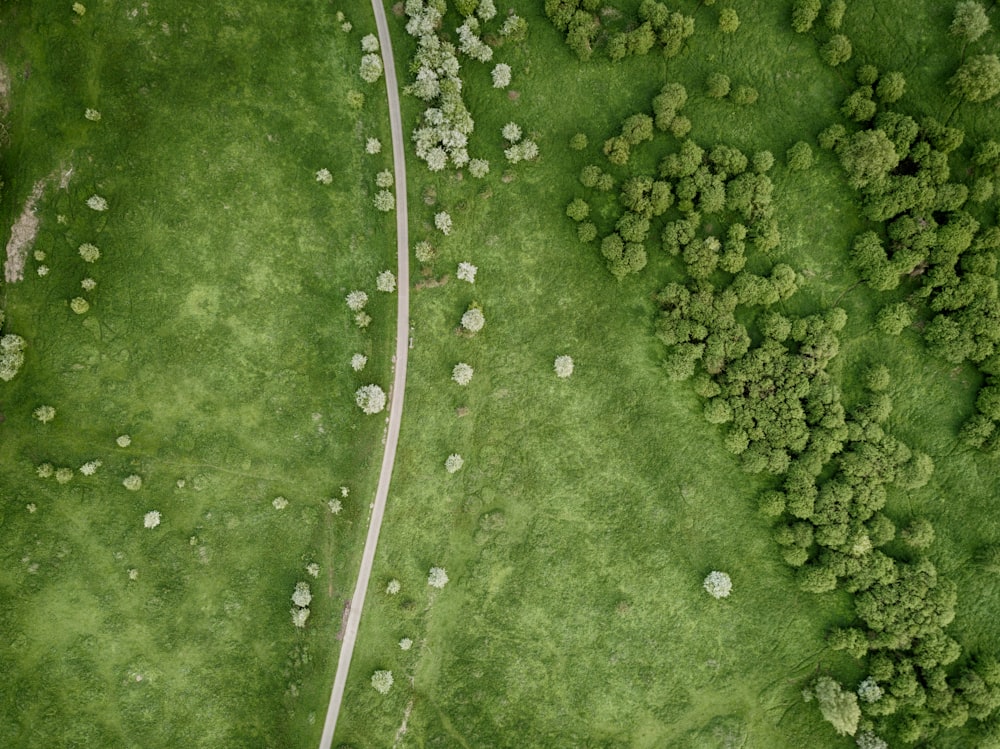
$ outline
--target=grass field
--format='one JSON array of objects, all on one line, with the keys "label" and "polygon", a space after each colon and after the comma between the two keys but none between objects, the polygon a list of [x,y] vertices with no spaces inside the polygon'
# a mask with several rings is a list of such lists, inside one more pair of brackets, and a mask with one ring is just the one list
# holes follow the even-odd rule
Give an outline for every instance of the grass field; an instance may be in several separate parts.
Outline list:
[{"label": "grass field", "polygon": [[[389,381],[394,301],[374,291],[375,274],[394,263],[393,219],[371,209],[375,172],[390,164],[390,154],[366,155],[365,137],[389,138],[384,86],[367,86],[357,75],[361,35],[375,27],[369,13],[357,13],[349,35],[324,3],[299,4],[275,22],[265,6],[192,6],[174,2],[130,9],[96,2],[79,18],[63,3],[33,3],[4,8],[4,59],[13,77],[11,144],[5,156],[4,217],[14,217],[34,182],[56,172],[40,205],[39,262],[29,257],[25,281],[5,286],[6,327],[29,341],[24,371],[2,392],[2,612],[0,745],[7,746],[305,746],[317,743],[333,673],[343,604],[350,595],[380,457],[381,417],[362,418],[352,400],[359,383]],[[290,595],[298,580],[309,580],[315,597],[306,631],[292,627]],[[364,332],[355,327],[343,298],[353,287],[368,290],[373,324]],[[66,485],[34,475],[42,462],[74,470]],[[99,246],[102,258],[88,266],[76,250],[85,241]],[[348,89],[365,91],[368,101],[359,113],[344,104]],[[326,506],[344,484],[352,491],[337,517]],[[55,421],[41,425],[31,411],[43,403],[57,408]],[[98,214],[84,204],[93,193],[105,197],[110,209]],[[364,373],[352,373],[349,361],[355,351],[370,357]],[[153,509],[163,513],[159,528],[144,530],[143,515]],[[121,485],[130,473],[142,476],[143,488],[132,494]],[[78,317],[67,302],[83,294],[91,309]],[[331,186],[318,184],[313,174],[325,167],[336,176]],[[75,469],[94,458],[104,463],[93,477]],[[69,186],[59,189],[59,171],[73,168]],[[85,275],[98,281],[92,293],[80,288]],[[83,118],[87,107],[101,111],[100,122]],[[317,580],[305,574],[310,562],[321,565]],[[277,496],[288,498],[286,510],[271,506]],[[129,448],[115,444],[121,434],[131,435]]]},{"label": "grass field", "polygon": [[[366,614],[338,736],[346,746],[415,746],[762,747],[847,746],[799,696],[803,685],[819,668],[847,682],[858,677],[857,664],[823,646],[824,631],[853,618],[849,596],[801,594],[779,559],[766,522],[752,512],[754,494],[767,481],[741,474],[688,386],[668,384],[657,366],[663,352],[652,339],[653,293],[673,272],[655,248],[642,275],[618,284],[604,270],[598,252],[579,246],[562,208],[583,191],[574,178],[585,163],[606,165],[599,148],[626,115],[643,110],[666,79],[685,83],[694,138],[705,146],[718,142],[775,153],[775,200],[784,240],[776,256],[800,270],[805,286],[785,307],[802,314],[841,304],[851,316],[832,370],[852,403],[859,368],[883,360],[893,372],[891,431],[935,456],[939,468],[930,486],[889,499],[894,519],[925,513],[939,531],[931,557],[960,587],[959,614],[953,629],[972,651],[988,648],[1000,634],[989,612],[997,595],[968,564],[975,549],[1000,537],[988,503],[999,477],[988,458],[955,452],[954,433],[971,408],[978,377],[929,358],[915,332],[896,339],[875,333],[871,317],[880,304],[845,265],[850,239],[865,226],[833,156],[817,150],[817,165],[803,173],[783,168],[785,149],[832,123],[853,82],[820,62],[815,39],[792,34],[786,4],[740,3],[741,30],[729,38],[713,30],[716,8],[698,8],[699,29],[680,58],[577,63],[539,11],[524,2],[515,7],[531,24],[528,46],[499,48],[497,59],[512,64],[518,99],[509,102],[489,87],[487,69],[468,63],[466,95],[478,125],[474,138],[494,166],[486,183],[430,175],[412,160],[410,196],[435,195],[422,220],[415,200],[413,234],[441,207],[451,210],[457,228],[428,274],[449,283],[415,293],[412,317],[416,331],[400,456],[373,582],[377,594]],[[908,9],[852,2],[845,25],[858,59],[907,73],[913,112],[947,118],[950,108],[938,94],[957,62],[956,45],[945,35],[951,9]],[[502,183],[500,127],[515,120],[541,144],[540,163],[511,167],[512,183]],[[762,99],[750,108],[704,97],[707,75],[718,70],[760,89]],[[484,304],[488,327],[471,341],[453,334],[459,316],[471,299]],[[716,567],[733,574],[733,598],[718,604],[700,590],[701,577]],[[971,141],[985,136],[996,118],[968,105],[957,114]],[[367,680],[375,669],[393,669],[397,685],[386,698],[373,693]],[[551,361],[562,352],[573,355],[577,370],[568,381],[555,378]],[[448,380],[457,361],[468,361],[477,372],[466,390]],[[426,570],[444,564],[452,581],[439,593],[426,586]],[[480,268],[474,288],[454,279],[455,264],[470,260]],[[962,734],[941,737],[940,746],[965,746],[977,732],[971,724]],[[460,451],[467,465],[452,477],[443,470],[443,459]],[[582,130],[591,142],[582,155],[568,149],[569,136]],[[614,209],[611,201],[591,203],[598,222]],[[381,592],[392,577],[403,582],[398,597]],[[404,636],[416,642],[404,653],[395,644]],[[654,165],[661,151],[635,157]],[[399,24],[397,49],[409,43]]]},{"label": "grass field", "polygon": [[[469,152],[493,164],[482,182],[409,162],[410,236],[435,243],[439,259],[413,272],[413,340],[400,448],[372,583],[335,744],[354,747],[847,747],[800,692],[819,671],[856,684],[860,665],[824,645],[825,632],[854,618],[849,595],[800,593],[753,501],[770,479],[743,474],[688,384],[667,382],[653,330],[654,294],[677,269],[657,247],[642,275],[615,283],[595,246],[581,247],[563,209],[584,191],[576,178],[585,163],[605,164],[600,144],[670,80],[685,84],[694,140],[774,152],[775,202],[784,240],[774,257],[798,269],[804,285],[784,309],[804,314],[841,304],[850,315],[832,373],[853,403],[862,366],[882,360],[893,374],[890,431],[936,458],[935,478],[922,490],[890,493],[888,512],[899,522],[926,514],[938,532],[929,556],[960,588],[953,634],[973,653],[996,648],[998,584],[969,563],[980,546],[1000,542],[992,500],[1000,478],[994,460],[957,448],[954,433],[971,410],[980,375],[930,358],[915,331],[891,338],[874,332],[873,313],[885,301],[859,285],[845,258],[852,237],[865,226],[833,155],[823,152],[805,173],[785,169],[785,149],[834,121],[858,60],[907,74],[906,109],[947,119],[953,107],[941,93],[961,50],[947,34],[951,4],[853,1],[844,20],[856,57],[840,71],[821,64],[816,35],[791,33],[788,2],[741,1],[739,32],[729,37],[715,30],[719,7],[686,0],[674,4],[697,17],[698,30],[681,56],[578,63],[535,1],[510,0],[530,26],[528,42],[498,46],[495,59],[513,66],[513,97],[491,87],[489,66],[463,61],[466,100],[477,122]],[[1,601],[0,745],[305,747],[316,745],[332,678],[343,603],[351,592],[381,451],[382,417],[360,418],[351,394],[363,382],[389,383],[393,299],[374,292],[374,275],[393,264],[392,216],[373,212],[374,174],[390,165],[384,89],[358,78],[359,39],[374,26],[366,4],[341,5],[354,29],[344,33],[334,6],[310,1],[275,12],[262,4],[120,8],[93,2],[84,16],[49,2],[4,8],[0,54],[13,78],[10,145],[3,158],[2,216],[9,225],[36,181],[54,173],[40,209],[41,230],[23,282],[4,286],[5,328],[29,341],[24,371],[0,390]],[[759,88],[761,101],[749,108],[705,97],[705,80],[714,71]],[[500,129],[515,121],[541,146],[539,162],[506,165]],[[996,130],[996,107],[963,105],[953,116],[974,143]],[[287,609],[294,584],[309,579],[315,597],[306,631],[293,629]],[[75,469],[96,458],[104,465],[63,485],[34,475],[42,462]],[[342,299],[354,287],[368,291],[372,326],[358,331]],[[713,568],[732,574],[733,596],[716,602],[700,586]],[[459,317],[472,301],[483,306],[487,327],[473,338],[458,334]],[[400,18],[389,16],[401,80],[413,50]],[[973,723],[934,742],[939,748],[987,745]],[[385,697],[370,688],[376,669],[392,669],[396,684]],[[426,585],[429,567],[445,566],[451,581],[440,592]],[[670,138],[643,147],[635,159],[653,166]],[[451,237],[434,231],[433,215],[445,209],[455,221]],[[465,389],[449,379],[459,360],[476,369]],[[83,241],[100,246],[101,260],[87,266],[76,251]],[[325,506],[343,484],[352,489],[338,517]],[[595,220],[610,226],[617,207],[594,200]],[[479,266],[474,286],[454,276],[462,260]],[[552,360],[572,355],[574,376],[557,379]],[[43,403],[57,408],[56,420],[43,425],[30,416]],[[404,128],[418,121],[418,101],[406,97]],[[355,351],[370,357],[362,375],[347,364]],[[105,214],[85,207],[93,193],[109,200]],[[567,148],[577,131],[590,137],[586,152]],[[351,88],[367,94],[360,111],[345,102]],[[451,452],[466,460],[453,476],[443,466]],[[155,508],[164,522],[146,531],[142,516]],[[372,135],[386,145],[377,157],[363,153]],[[80,294],[91,303],[83,316],[67,307]],[[144,479],[136,494],[120,483],[132,473]],[[330,187],[313,180],[320,167],[335,175]],[[977,44],[996,50],[996,30]],[[56,183],[72,167],[68,189]]]}]

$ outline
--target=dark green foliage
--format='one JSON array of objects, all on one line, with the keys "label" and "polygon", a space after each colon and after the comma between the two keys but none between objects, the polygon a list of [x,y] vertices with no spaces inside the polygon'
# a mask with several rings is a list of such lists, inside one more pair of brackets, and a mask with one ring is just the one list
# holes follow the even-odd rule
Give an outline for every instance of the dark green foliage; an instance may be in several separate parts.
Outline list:
[{"label": "dark green foliage", "polygon": [[715,98],[719,99],[724,98],[729,94],[731,86],[730,78],[724,74],[717,72],[709,75],[706,82],[706,94],[711,98]]},{"label": "dark green foliage", "polygon": [[1000,93],[1000,59],[994,54],[973,56],[966,61],[956,72],[949,81],[950,92],[954,97],[976,103],[986,102]]},{"label": "dark green foliage", "polygon": [[792,7],[792,26],[795,31],[799,33],[804,33],[809,31],[812,27],[818,16],[821,9],[821,4],[820,0],[795,0]]},{"label": "dark green foliage", "polygon": [[796,171],[801,171],[811,168],[813,161],[813,156],[811,147],[804,141],[799,141],[789,148],[786,154],[786,161],[789,168]]},{"label": "dark green foliage", "polygon": [[838,628],[831,631],[828,635],[828,644],[835,650],[845,651],[857,659],[862,659],[867,655],[869,648],[869,642],[866,634],[863,630],[856,628]]},{"label": "dark green foliage", "polygon": [[836,34],[829,39],[821,48],[820,53],[821,57],[826,64],[835,67],[842,64],[850,59],[852,55],[852,46],[850,40],[844,34]]},{"label": "dark green foliage", "polygon": [[704,157],[704,150],[689,138],[682,142],[678,152],[669,154],[660,162],[659,171],[661,177],[675,179],[693,175],[701,164]]}]

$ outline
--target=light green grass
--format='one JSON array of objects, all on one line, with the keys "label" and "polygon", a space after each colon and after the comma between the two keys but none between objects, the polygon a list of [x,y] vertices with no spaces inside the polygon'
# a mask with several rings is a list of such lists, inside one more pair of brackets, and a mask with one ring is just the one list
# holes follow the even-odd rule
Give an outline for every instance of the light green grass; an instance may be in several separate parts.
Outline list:
[{"label": "light green grass", "polygon": [[[470,152],[490,157],[494,170],[485,183],[430,176],[418,162],[411,162],[412,234],[421,239],[435,210],[449,209],[456,224],[432,276],[452,275],[446,286],[414,292],[415,336],[400,453],[366,615],[337,737],[347,746],[846,747],[799,693],[819,668],[850,684],[861,675],[856,663],[823,647],[824,632],[853,618],[849,596],[801,594],[770,540],[768,524],[752,512],[754,494],[766,481],[741,474],[687,385],[670,385],[657,368],[663,351],[652,338],[653,292],[676,272],[652,240],[648,269],[619,285],[607,274],[595,246],[581,248],[562,209],[584,191],[575,178],[586,162],[608,167],[599,147],[626,115],[643,110],[665,80],[679,80],[688,88],[692,137],[705,146],[718,142],[775,153],[775,203],[784,241],[773,259],[791,263],[802,275],[803,288],[784,308],[800,315],[840,304],[850,313],[841,353],[831,367],[850,405],[859,395],[858,372],[873,361],[886,361],[894,375],[892,433],[935,456],[939,468],[928,488],[890,497],[890,513],[902,523],[915,513],[929,515],[939,532],[931,558],[961,586],[954,632],[971,651],[989,647],[999,634],[989,613],[997,598],[968,565],[973,549],[998,537],[988,500],[997,487],[997,469],[981,456],[954,454],[954,433],[971,406],[978,380],[929,358],[914,332],[890,339],[873,332],[873,314],[881,304],[846,265],[850,240],[864,225],[833,156],[816,149],[818,163],[806,173],[784,169],[784,150],[835,120],[857,60],[907,73],[913,111],[948,117],[940,90],[958,59],[944,31],[950,10],[851,3],[845,28],[855,45],[855,60],[841,72],[822,65],[814,37],[793,35],[786,3],[740,3],[741,27],[731,38],[714,31],[717,8],[697,9],[699,29],[680,58],[578,64],[539,11],[522,2],[516,10],[532,24],[527,46],[499,48],[496,60],[511,63],[519,99],[510,102],[489,87],[486,69],[468,63],[465,94],[478,124]],[[507,169],[515,180],[503,185],[500,127],[512,119],[540,142],[541,162]],[[703,97],[704,79],[716,70],[761,90],[758,105],[742,108]],[[458,317],[472,299],[482,302],[489,323],[474,340],[455,336]],[[715,603],[700,588],[701,577],[713,568],[729,570],[735,583],[732,599]],[[393,669],[397,684],[386,698],[372,691],[368,678],[380,668]],[[972,140],[996,120],[971,109],[959,112]],[[431,565],[445,565],[453,581],[440,593],[426,587],[426,571]],[[459,360],[473,364],[477,373],[466,390],[449,381],[450,369]],[[468,259],[481,269],[474,289],[453,279],[454,265]],[[569,352],[578,369],[568,382],[553,376],[552,359]],[[611,229],[613,202],[596,198],[591,211],[601,229]],[[971,726],[940,738],[941,746],[964,746],[978,734]],[[442,461],[455,450],[467,458],[463,472],[448,477]],[[583,131],[591,144],[583,155],[566,148],[570,135]],[[633,157],[653,165],[665,147],[658,141]],[[395,599],[382,593],[390,577],[402,580],[403,592]],[[410,42],[396,23],[397,59]],[[430,184],[437,199],[433,208],[420,203]],[[408,653],[395,645],[405,635],[416,642]],[[392,744],[406,712],[407,734]]]},{"label": "light green grass", "polygon": [[[18,378],[2,388],[2,612],[0,745],[304,747],[318,742],[336,658],[343,603],[351,594],[380,456],[381,417],[363,418],[353,403],[353,390],[366,381],[388,385],[395,302],[374,290],[375,274],[394,263],[394,219],[371,209],[375,175],[391,158],[364,154],[365,136],[388,138],[384,85],[367,86],[356,75],[360,37],[374,26],[370,11],[356,14],[353,33],[343,34],[326,4],[307,3],[275,13],[264,6],[158,4],[130,19],[126,7],[94,4],[80,20],[62,3],[36,3],[5,9],[6,62],[14,73],[12,143],[4,159],[7,183],[2,215],[12,221],[33,182],[61,166],[75,170],[67,191],[52,183],[40,207],[41,230],[36,243],[52,272],[40,279],[30,258],[24,282],[4,288],[8,328],[28,340],[27,362]],[[294,583],[309,579],[315,595],[306,632],[296,632],[288,616]],[[34,476],[42,461],[75,469],[95,457],[104,462],[95,477],[76,476],[64,486]],[[368,290],[373,324],[365,333],[356,328],[342,299],[354,287]],[[359,115],[343,103],[348,89],[365,90],[369,100]],[[76,251],[82,241],[100,246],[101,260],[86,266]],[[343,484],[352,490],[337,518],[325,506]],[[42,426],[30,414],[43,403],[57,407],[56,421]],[[81,293],[92,302],[88,314],[75,316],[66,303]],[[94,192],[107,198],[111,209],[98,215],[83,203]],[[370,356],[365,373],[355,375],[348,364],[354,351]],[[144,530],[142,516],[154,508],[164,515],[159,529]],[[120,483],[131,472],[143,476],[143,489],[131,494]],[[317,185],[313,173],[324,166],[335,174],[333,186]],[[94,293],[82,292],[79,281],[89,274],[99,283]],[[102,111],[100,123],[83,119],[87,106]],[[313,560],[322,566],[316,581],[303,568]],[[280,513],[270,502],[280,494],[290,502]],[[133,438],[127,450],[114,443],[125,432]]]}]

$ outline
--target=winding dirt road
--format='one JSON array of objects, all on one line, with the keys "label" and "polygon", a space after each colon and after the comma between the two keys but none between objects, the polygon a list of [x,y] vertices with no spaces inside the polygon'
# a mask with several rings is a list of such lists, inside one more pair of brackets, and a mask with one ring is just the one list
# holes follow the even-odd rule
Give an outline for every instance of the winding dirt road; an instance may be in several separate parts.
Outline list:
[{"label": "winding dirt road", "polygon": [[381,0],[372,0],[383,61],[390,119],[395,181],[397,229],[397,309],[396,350],[394,360],[394,378],[389,401],[389,416],[382,464],[361,563],[348,617],[320,745],[320,749],[330,749],[342,700],[374,559],[396,453],[403,405],[409,341],[409,260],[408,221],[404,144],[396,72],[387,20]]}]

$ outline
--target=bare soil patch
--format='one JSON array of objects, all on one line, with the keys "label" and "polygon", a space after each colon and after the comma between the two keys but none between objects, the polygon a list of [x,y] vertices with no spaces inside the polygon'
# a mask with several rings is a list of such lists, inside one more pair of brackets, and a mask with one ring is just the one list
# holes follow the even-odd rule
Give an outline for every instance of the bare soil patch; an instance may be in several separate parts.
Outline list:
[{"label": "bare soil patch", "polygon": [[0,117],[9,113],[9,100],[11,81],[8,68],[0,61]]},{"label": "bare soil patch", "polygon": [[35,240],[39,225],[39,220],[35,212],[37,204],[44,192],[46,180],[42,179],[36,182],[31,193],[26,201],[21,214],[11,229],[11,235],[6,247],[5,278],[6,282],[16,282],[23,279],[25,259]]},{"label": "bare soil patch", "polygon": [[340,629],[336,635],[336,639],[342,642],[346,633],[346,629],[351,608],[351,601],[347,600],[344,605],[342,616],[342,621]]}]

